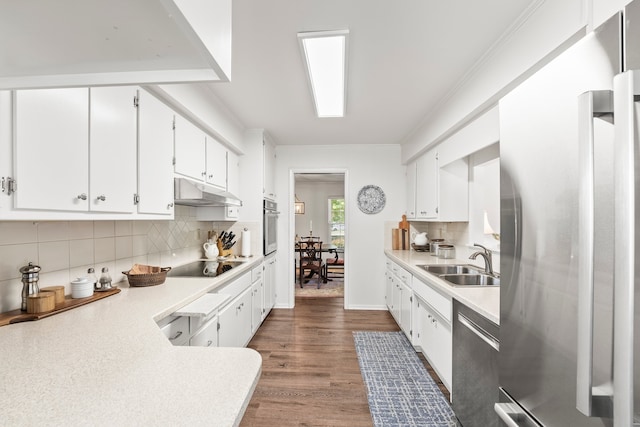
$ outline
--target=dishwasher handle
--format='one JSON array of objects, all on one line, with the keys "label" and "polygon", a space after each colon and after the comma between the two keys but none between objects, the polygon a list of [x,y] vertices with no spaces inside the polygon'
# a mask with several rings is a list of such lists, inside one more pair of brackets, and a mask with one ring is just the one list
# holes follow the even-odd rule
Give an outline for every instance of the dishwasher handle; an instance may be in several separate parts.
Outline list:
[{"label": "dishwasher handle", "polygon": [[490,346],[497,351],[499,351],[499,341],[488,332],[477,324],[461,313],[458,313],[458,322],[467,328],[479,338]]}]

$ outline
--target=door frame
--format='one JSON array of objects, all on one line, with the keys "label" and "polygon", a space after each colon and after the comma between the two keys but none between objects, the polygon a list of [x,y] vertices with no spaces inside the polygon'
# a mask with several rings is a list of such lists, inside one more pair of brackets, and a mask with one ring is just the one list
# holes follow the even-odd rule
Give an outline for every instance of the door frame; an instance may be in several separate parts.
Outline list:
[{"label": "door frame", "polygon": [[[296,168],[289,171],[289,183],[288,206],[287,210],[289,227],[286,248],[286,252],[288,260],[288,270],[289,307],[295,307],[295,256],[290,256],[290,254],[295,254],[295,213],[294,209],[295,195],[295,174],[309,173],[330,174],[344,174],[344,180],[345,220],[345,246],[343,255],[345,259],[349,259],[349,237],[350,207],[349,180],[349,173],[347,168],[320,168],[316,169],[302,168],[298,169]],[[344,272],[344,308],[349,307],[349,263],[345,263]]]}]

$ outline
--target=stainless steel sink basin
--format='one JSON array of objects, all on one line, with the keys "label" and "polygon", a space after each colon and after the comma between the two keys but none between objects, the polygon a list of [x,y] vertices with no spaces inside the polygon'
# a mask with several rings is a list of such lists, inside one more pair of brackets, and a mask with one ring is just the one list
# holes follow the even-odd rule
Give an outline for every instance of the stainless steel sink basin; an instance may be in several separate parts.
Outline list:
[{"label": "stainless steel sink basin", "polygon": [[475,267],[467,265],[417,265],[426,271],[437,275],[448,274],[466,274],[471,273],[476,274],[480,274],[481,270]]},{"label": "stainless steel sink basin", "polygon": [[455,286],[500,286],[500,278],[484,274],[444,274],[439,276],[441,278],[451,283]]}]

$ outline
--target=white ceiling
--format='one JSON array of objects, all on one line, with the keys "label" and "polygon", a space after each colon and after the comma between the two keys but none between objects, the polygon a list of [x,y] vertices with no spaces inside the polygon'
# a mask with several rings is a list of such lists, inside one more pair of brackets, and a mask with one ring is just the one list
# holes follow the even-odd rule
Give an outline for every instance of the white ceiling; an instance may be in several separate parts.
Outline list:
[{"label": "white ceiling", "polygon": [[[533,0],[347,0],[233,0],[233,50],[231,83],[208,83],[211,89],[247,128],[265,128],[277,144],[372,144],[401,143],[460,83],[468,71],[491,47]],[[345,118],[316,118],[296,36],[297,32],[337,29],[350,29],[348,68],[348,95]]]}]

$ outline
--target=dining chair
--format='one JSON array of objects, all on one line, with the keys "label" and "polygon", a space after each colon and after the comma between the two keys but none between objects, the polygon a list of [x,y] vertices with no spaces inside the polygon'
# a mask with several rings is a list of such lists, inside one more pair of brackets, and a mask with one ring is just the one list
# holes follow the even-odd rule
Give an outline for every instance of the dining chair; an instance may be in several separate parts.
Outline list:
[{"label": "dining chair", "polygon": [[344,278],[344,258],[339,256],[339,249],[333,249],[328,251],[331,253],[334,253],[334,257],[330,257],[325,260],[325,276],[328,280],[329,277],[330,269],[332,274],[337,275]]},{"label": "dining chair", "polygon": [[[300,287],[303,288],[303,283],[307,283],[314,274],[318,274],[317,287],[320,288],[321,282],[326,284],[327,280],[325,274],[325,265],[322,258],[322,241],[316,241],[310,242],[300,241],[299,244],[300,264],[299,273]],[[310,273],[308,277],[304,276],[305,271],[309,271]]]}]

